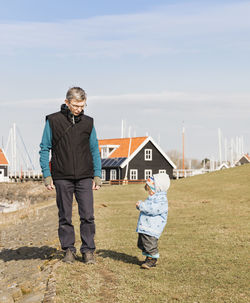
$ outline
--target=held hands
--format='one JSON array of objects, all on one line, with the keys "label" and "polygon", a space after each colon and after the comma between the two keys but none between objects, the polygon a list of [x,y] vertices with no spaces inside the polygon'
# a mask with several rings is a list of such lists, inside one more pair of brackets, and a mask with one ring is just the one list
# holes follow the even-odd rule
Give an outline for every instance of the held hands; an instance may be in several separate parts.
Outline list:
[{"label": "held hands", "polygon": [[48,191],[49,190],[53,190],[54,188],[53,181],[51,176],[49,176],[45,178],[44,181],[45,185]]},{"label": "held hands", "polygon": [[95,176],[93,180],[92,190],[93,188],[93,190],[97,190],[100,189],[102,182],[101,183],[101,178],[97,176]]}]

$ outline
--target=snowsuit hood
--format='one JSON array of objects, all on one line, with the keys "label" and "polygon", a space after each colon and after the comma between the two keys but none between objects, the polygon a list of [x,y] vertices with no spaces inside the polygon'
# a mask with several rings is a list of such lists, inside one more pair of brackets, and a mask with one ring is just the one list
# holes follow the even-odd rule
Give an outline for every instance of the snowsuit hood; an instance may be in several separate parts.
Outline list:
[{"label": "snowsuit hood", "polygon": [[170,186],[170,179],[168,175],[169,174],[163,173],[158,173],[160,174],[155,174],[153,175],[155,183],[155,186],[156,192],[160,192],[163,191],[167,192]]}]

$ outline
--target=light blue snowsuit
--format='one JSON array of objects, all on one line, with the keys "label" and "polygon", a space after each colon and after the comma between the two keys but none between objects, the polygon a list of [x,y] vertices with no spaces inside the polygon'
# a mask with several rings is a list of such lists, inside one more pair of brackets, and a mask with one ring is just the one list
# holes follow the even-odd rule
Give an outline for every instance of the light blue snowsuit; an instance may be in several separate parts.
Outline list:
[{"label": "light blue snowsuit", "polygon": [[[147,198],[144,202],[142,200],[138,207],[140,211],[136,232],[138,232],[139,236],[138,241],[138,246],[142,251],[143,255],[155,258],[159,258],[159,255],[157,245],[157,241],[162,233],[167,222],[168,208],[167,191],[170,185],[169,175],[165,174],[155,174],[153,176],[155,184],[155,193]],[[147,237],[142,241],[146,241],[144,244],[141,242],[140,233],[151,237],[147,238]],[[149,248],[154,254],[148,252],[147,248]],[[149,238],[154,236],[155,240],[153,238],[149,239]]]},{"label": "light blue snowsuit", "polygon": [[167,196],[165,191],[160,191],[162,192],[157,192],[153,195],[148,197],[144,202],[140,203],[139,207],[140,213],[137,226],[136,232],[145,234],[159,238],[167,222],[168,209],[168,205]]}]

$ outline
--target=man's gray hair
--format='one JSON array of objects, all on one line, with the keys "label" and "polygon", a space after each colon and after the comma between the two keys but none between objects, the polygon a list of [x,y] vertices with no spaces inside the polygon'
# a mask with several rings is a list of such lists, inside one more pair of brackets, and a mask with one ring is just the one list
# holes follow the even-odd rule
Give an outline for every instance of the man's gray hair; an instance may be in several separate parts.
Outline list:
[{"label": "man's gray hair", "polygon": [[87,98],[87,95],[85,91],[82,88],[78,87],[73,87],[71,88],[67,91],[66,98],[69,102],[74,99],[79,101],[84,100],[88,99]]}]

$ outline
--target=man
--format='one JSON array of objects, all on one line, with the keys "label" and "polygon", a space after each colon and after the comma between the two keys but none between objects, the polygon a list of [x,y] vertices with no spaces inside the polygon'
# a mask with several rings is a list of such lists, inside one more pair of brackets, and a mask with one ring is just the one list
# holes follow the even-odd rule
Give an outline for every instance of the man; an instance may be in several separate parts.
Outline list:
[{"label": "man", "polygon": [[[56,200],[58,208],[59,222],[58,234],[62,249],[65,251],[63,262],[74,263],[76,255],[74,226],[72,224],[72,213],[73,193],[77,201],[80,220],[80,233],[82,244],[80,250],[82,254],[83,260],[86,264],[91,264],[95,263],[94,253],[95,249],[94,237],[95,233],[95,228],[93,204],[93,190],[98,190],[101,185],[101,162],[97,138],[92,118],[84,114],[84,109],[86,106],[86,93],[81,87],[72,87],[67,91],[65,103],[61,107],[61,111],[46,116],[46,122],[40,147],[40,163],[47,190],[53,190],[55,184],[56,192]],[[50,149],[52,154],[50,166],[49,159]]]}]

